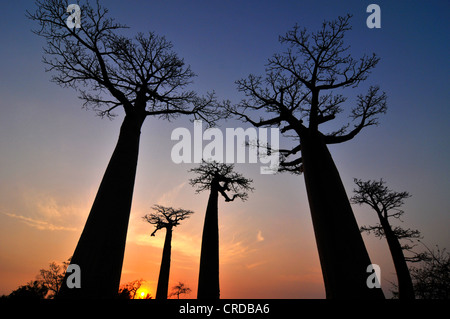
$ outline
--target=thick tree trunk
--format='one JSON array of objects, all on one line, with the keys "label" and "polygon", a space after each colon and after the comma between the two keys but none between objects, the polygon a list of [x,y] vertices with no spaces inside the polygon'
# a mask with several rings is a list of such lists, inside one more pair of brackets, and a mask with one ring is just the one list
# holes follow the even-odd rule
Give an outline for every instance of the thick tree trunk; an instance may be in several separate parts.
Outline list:
[{"label": "thick tree trunk", "polygon": [[319,134],[313,134],[310,130],[309,135],[301,137],[305,182],[320,261],[323,275],[327,298],[353,299],[360,298],[384,298],[382,290],[375,288],[368,288],[366,281],[370,273],[365,272],[371,263],[345,190],[337,169],[325,143]]},{"label": "thick tree trunk", "polygon": [[398,239],[392,230],[390,225],[386,219],[379,215],[380,222],[383,228],[390,251],[392,256],[393,262],[395,267],[398,280],[399,294],[399,299],[415,299],[413,285],[409,270],[400,244]]},{"label": "thick tree trunk", "polygon": [[156,295],[156,299],[167,299],[168,291],[169,279],[171,259],[171,251],[172,231],[172,227],[166,227],[166,234],[164,246],[163,251],[162,259],[159,276]]},{"label": "thick tree trunk", "polygon": [[207,207],[203,231],[199,273],[198,290],[197,299],[220,299],[219,276],[219,240],[218,217],[218,187],[213,183],[210,194]]},{"label": "thick tree trunk", "polygon": [[146,115],[135,114],[126,114],[122,124],[118,141],[104,175],[86,223],[70,263],[79,265],[81,273],[81,288],[75,288],[69,289],[64,280],[59,297],[64,298],[113,298],[117,295],[119,286],[124,254],[127,231],[135,179],[138,157],[140,130]]}]

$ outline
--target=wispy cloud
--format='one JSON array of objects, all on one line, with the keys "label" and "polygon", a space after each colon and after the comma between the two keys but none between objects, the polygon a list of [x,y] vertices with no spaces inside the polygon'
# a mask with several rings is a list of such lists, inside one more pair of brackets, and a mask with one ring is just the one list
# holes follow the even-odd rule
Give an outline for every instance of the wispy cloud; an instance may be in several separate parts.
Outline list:
[{"label": "wispy cloud", "polygon": [[28,189],[22,193],[21,201],[23,206],[12,209],[8,209],[2,214],[20,221],[29,226],[39,230],[62,231],[76,231],[80,230],[85,220],[86,211],[88,212],[91,204],[88,198],[74,200],[71,198],[68,199],[58,195],[39,190],[32,189]]},{"label": "wispy cloud", "polygon": [[35,228],[39,230],[64,231],[76,231],[79,229],[72,227],[68,227],[56,225],[47,221],[24,216],[10,213],[2,213],[5,215],[9,217],[17,219],[23,222],[29,226]]},{"label": "wispy cloud", "polygon": [[230,242],[226,242],[221,245],[221,263],[230,263],[235,262],[238,260],[242,260],[250,251],[250,245],[246,244],[244,241],[234,241],[234,240]]},{"label": "wispy cloud", "polygon": [[42,215],[48,218],[57,218],[61,217],[62,213],[61,208],[53,197],[49,196],[45,196],[45,197],[38,198],[34,198],[33,200],[36,207],[40,213]]},{"label": "wispy cloud", "polygon": [[[198,257],[200,253],[199,246],[200,248],[200,243],[199,239],[185,234],[181,232],[177,232],[173,237],[172,246],[172,251],[178,251],[184,254],[189,256]],[[156,247],[162,249],[164,248],[165,232],[160,230],[156,236],[152,237],[148,234],[137,234],[131,237],[130,241],[138,245],[145,246],[149,246]]]},{"label": "wispy cloud", "polygon": [[157,203],[161,205],[170,206],[179,198],[180,194],[181,191],[186,184],[186,182],[183,182],[172,189],[168,191],[161,195],[157,202]]},{"label": "wispy cloud", "polygon": [[252,269],[256,267],[260,266],[267,263],[267,261],[259,261],[261,262],[256,262],[251,264],[247,264],[244,266],[248,269]]},{"label": "wispy cloud", "polygon": [[264,237],[262,236],[262,232],[260,229],[257,234],[257,242],[259,242],[264,241]]}]

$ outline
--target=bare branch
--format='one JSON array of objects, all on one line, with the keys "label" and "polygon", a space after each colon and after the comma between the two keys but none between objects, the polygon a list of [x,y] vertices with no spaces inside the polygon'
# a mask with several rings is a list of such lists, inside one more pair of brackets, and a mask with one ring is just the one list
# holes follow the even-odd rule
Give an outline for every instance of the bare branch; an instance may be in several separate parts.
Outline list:
[{"label": "bare branch", "polygon": [[[388,221],[390,217],[399,219],[405,212],[399,209],[404,203],[404,199],[405,199],[411,196],[406,192],[396,192],[391,190],[385,186],[385,182],[381,179],[380,181],[362,181],[358,179],[353,179],[358,188],[354,190],[354,195],[351,199],[352,204],[366,204],[376,211],[381,223],[374,226],[363,226],[360,228],[361,232],[374,233],[376,237],[382,238],[387,236],[385,227],[391,230],[394,236],[399,240],[406,239],[411,243],[415,240],[422,239],[421,234],[419,230],[405,229],[398,226],[392,227]],[[411,250],[414,246],[405,244],[400,247],[404,250],[412,252]],[[421,258],[420,254],[417,255],[406,261],[414,261],[419,258]],[[394,213],[389,212],[394,211]]]},{"label": "bare branch", "polygon": [[325,136],[325,142],[328,144],[333,144],[345,142],[354,138],[363,128],[374,125],[378,125],[378,120],[377,116],[380,114],[385,114],[387,110],[386,101],[387,97],[385,92],[379,93],[379,87],[370,87],[368,92],[365,96],[361,95],[358,96],[358,101],[357,106],[352,111],[351,118],[354,120],[360,119],[359,125],[356,125],[352,131],[344,135],[333,134]]},{"label": "bare branch", "polygon": [[[247,199],[248,195],[247,191],[252,191],[255,189],[251,186],[252,180],[246,178],[241,174],[234,172],[234,165],[230,164],[203,161],[200,166],[189,171],[197,174],[197,178],[190,179],[190,184],[197,187],[196,193],[206,190],[210,190],[214,187],[217,187],[217,189],[225,199],[227,202],[232,201],[236,198],[239,198],[244,201]],[[230,197],[226,192],[230,192],[235,193]]]},{"label": "bare branch", "polygon": [[[353,179],[358,188],[354,190],[354,195],[351,199],[352,204],[366,204],[382,213],[384,218],[392,217],[399,218],[404,212],[397,209],[404,204],[404,199],[411,197],[408,192],[397,192],[390,190],[382,179],[379,181],[364,181],[357,179]],[[397,213],[389,215],[389,211],[393,210]]]},{"label": "bare branch", "polygon": [[[282,134],[286,137],[301,140],[312,135],[322,135],[326,144],[341,143],[352,139],[365,127],[378,124],[378,115],[386,112],[386,94],[379,92],[379,87],[371,87],[365,96],[358,95],[356,107],[351,111],[351,120],[358,122],[351,131],[346,132],[350,124],[345,124],[334,132],[322,133],[319,126],[337,118],[342,111],[346,97],[334,91],[348,87],[356,87],[361,81],[365,81],[380,59],[374,54],[364,55],[358,59],[352,57],[349,52],[350,47],[344,43],[344,37],[351,28],[350,24],[351,14],[331,21],[325,21],[317,32],[310,32],[296,25],[278,40],[288,48],[283,52],[272,56],[268,61],[265,76],[250,75],[236,82],[238,90],[246,96],[239,104],[233,105],[228,104],[227,109],[230,114],[257,127],[279,127]],[[295,172],[304,169],[297,159],[285,160],[281,170]],[[283,134],[289,131],[290,135]]]},{"label": "bare branch", "polygon": [[194,212],[189,210],[181,209],[175,209],[171,207],[167,207],[160,205],[155,205],[151,208],[156,212],[154,213],[148,214],[143,217],[144,220],[151,224],[155,225],[155,229],[151,235],[151,236],[155,236],[155,233],[160,229],[164,228],[168,228],[172,229],[174,227],[178,226],[182,220],[189,218]]},{"label": "bare branch", "polygon": [[[206,118],[210,115],[215,115],[218,110],[215,99],[198,97],[195,92],[185,90],[195,76],[190,67],[174,52],[172,43],[152,32],[147,34],[139,33],[131,39],[117,33],[128,27],[116,22],[108,16],[108,10],[100,5],[97,0],[93,6],[88,2],[80,7],[83,17],[81,27],[71,29],[66,25],[68,0],[36,0],[36,13],[27,13],[28,18],[39,23],[39,28],[33,32],[47,40],[43,62],[53,74],[52,80],[62,86],[70,86],[80,91],[85,107],[90,106],[101,116],[115,116],[111,111],[121,105],[126,112],[135,111],[148,115],[162,116],[169,119],[181,114],[191,114]],[[208,119],[208,123],[212,124],[216,118]]]}]

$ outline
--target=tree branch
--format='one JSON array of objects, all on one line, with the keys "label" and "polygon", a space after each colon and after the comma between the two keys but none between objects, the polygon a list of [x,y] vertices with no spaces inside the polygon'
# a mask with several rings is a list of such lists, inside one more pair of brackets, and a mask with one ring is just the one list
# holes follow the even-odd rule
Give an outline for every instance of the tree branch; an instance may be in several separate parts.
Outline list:
[{"label": "tree branch", "polygon": [[352,131],[347,134],[343,135],[325,135],[325,143],[329,144],[333,144],[345,142],[354,138],[363,128],[374,125],[378,125],[378,120],[377,115],[386,113],[387,109],[386,103],[387,95],[383,92],[379,95],[379,87],[374,87],[370,87],[368,92],[365,96],[359,95],[357,107],[353,109],[351,117],[355,120],[359,118],[360,122]]},{"label": "tree branch", "polygon": [[[120,30],[128,27],[117,23],[113,19],[108,17],[108,10],[100,6],[97,0],[93,6],[88,3],[81,6],[83,17],[81,28],[70,29],[66,24],[65,18],[68,2],[63,0],[36,0],[37,9],[34,14],[27,12],[28,18],[39,23],[39,28],[33,32],[47,40],[47,46],[44,51],[44,62],[54,74],[53,79],[58,85],[74,87],[81,92],[80,98],[85,100],[85,105],[92,105],[99,115],[111,117],[111,111],[121,104],[126,112],[135,111],[143,114],[161,116],[171,118],[179,114],[192,114],[206,118],[210,115],[215,115],[218,109],[214,103],[206,103],[192,91],[185,91],[186,86],[191,84],[195,74],[172,49],[173,45],[163,37],[158,36],[151,32],[147,35],[140,33],[132,39],[116,34]],[[101,96],[99,92],[110,95],[116,100]],[[211,125],[219,115],[212,119],[207,120]]]}]

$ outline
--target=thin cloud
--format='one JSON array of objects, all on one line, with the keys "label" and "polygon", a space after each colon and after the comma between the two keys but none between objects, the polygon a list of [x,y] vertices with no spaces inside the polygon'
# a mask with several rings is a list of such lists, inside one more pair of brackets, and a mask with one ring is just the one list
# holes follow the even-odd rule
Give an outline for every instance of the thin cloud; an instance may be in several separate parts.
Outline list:
[{"label": "thin cloud", "polygon": [[258,262],[250,264],[245,265],[246,268],[248,269],[252,269],[256,267],[260,266],[267,263],[267,261],[261,261],[259,262]]},{"label": "thin cloud", "polygon": [[183,182],[172,189],[161,195],[161,196],[157,202],[158,204],[167,206],[171,206],[173,202],[177,200],[179,198],[180,194],[181,191],[186,184],[186,182]]},{"label": "thin cloud", "polygon": [[29,226],[35,228],[39,230],[64,231],[76,231],[79,229],[72,227],[59,226],[43,220],[40,220],[20,215],[13,214],[9,213],[2,213],[5,215],[9,217],[17,219],[23,222]]},{"label": "thin cloud", "polygon": [[[197,257],[199,256],[200,250],[199,252],[200,243],[197,238],[194,238],[181,232],[177,232],[174,236],[172,242],[172,251],[177,251],[182,253],[188,256]],[[150,246],[158,248],[163,249],[164,245],[165,237],[165,231],[160,231],[160,233],[153,237],[148,234],[137,234],[131,237],[129,241],[141,246]]]},{"label": "thin cloud", "polygon": [[262,232],[260,229],[257,234],[257,242],[259,242],[264,241],[264,237],[262,236]]},{"label": "thin cloud", "polygon": [[53,197],[48,196],[40,199],[35,199],[34,202],[37,208],[43,216],[50,218],[57,218],[61,217],[61,208]]},{"label": "thin cloud", "polygon": [[[237,234],[233,234],[232,239],[229,241],[222,242],[220,245],[220,262],[223,264],[233,263],[237,262],[241,262],[251,254],[258,250],[253,245],[257,242],[247,237],[238,236]],[[239,240],[235,237],[241,237]]]}]

